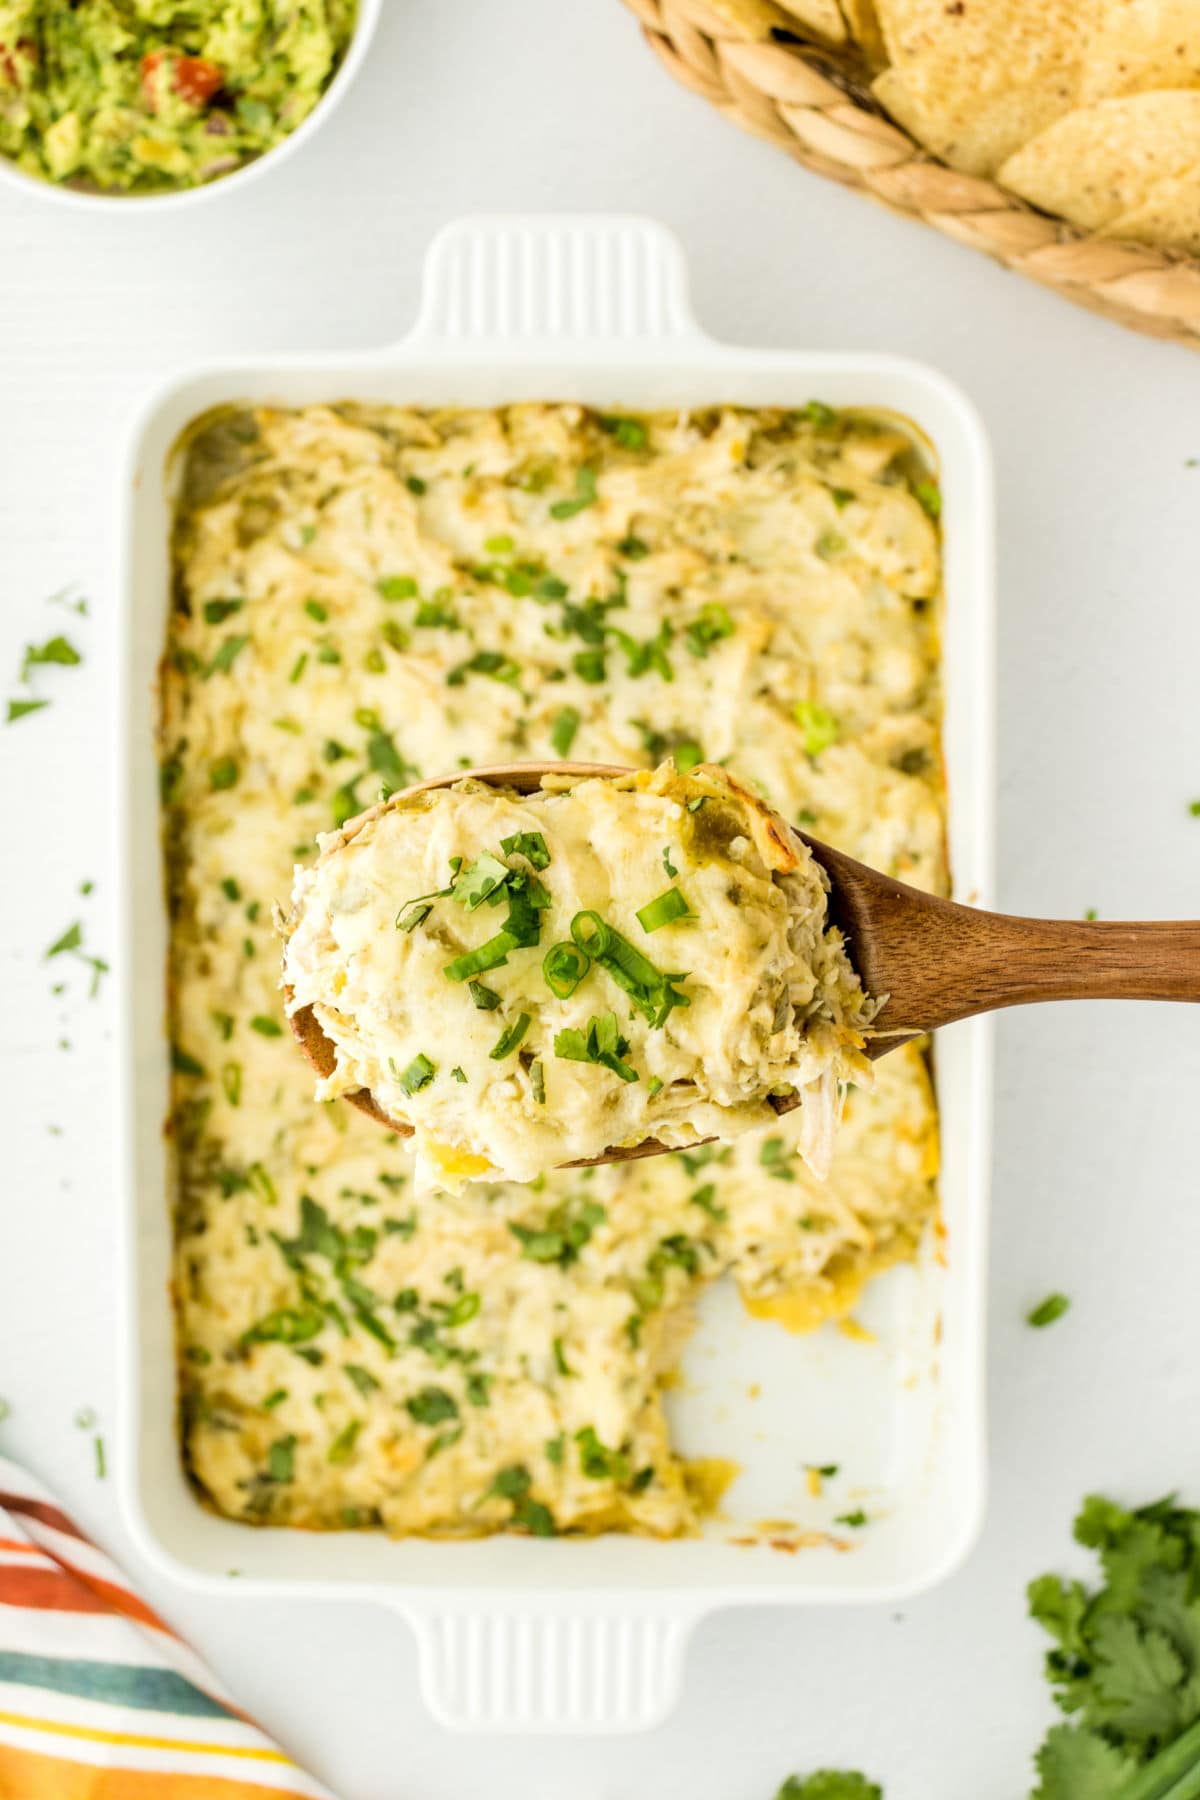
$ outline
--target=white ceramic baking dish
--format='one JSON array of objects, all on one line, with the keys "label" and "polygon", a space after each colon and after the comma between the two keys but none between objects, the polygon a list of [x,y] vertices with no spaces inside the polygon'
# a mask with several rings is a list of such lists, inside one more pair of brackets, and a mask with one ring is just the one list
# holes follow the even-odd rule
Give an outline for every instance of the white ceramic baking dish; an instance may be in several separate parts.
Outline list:
[{"label": "white ceramic baking dish", "polygon": [[[684,1451],[735,1457],[745,1471],[726,1499],[727,1519],[696,1540],[660,1542],[618,1536],[549,1542],[502,1536],[471,1542],[390,1541],[376,1534],[318,1534],[251,1528],[206,1511],[183,1475],[177,1441],[167,1154],[161,1129],[169,1096],[163,984],[167,932],[161,895],[154,688],[169,599],[170,447],[198,412],[224,401],[311,402],[349,397],[417,404],[490,404],[536,397],[633,408],[807,402],[886,408],[913,420],[936,450],[944,496],[946,609],[944,647],[951,853],[958,898],[987,903],[992,887],[993,787],[992,497],[987,447],[971,405],[938,374],[892,357],[729,348],[702,334],[690,314],[681,249],[664,229],[636,218],[547,217],[468,220],[443,231],[428,255],[420,319],[402,343],[374,354],[247,361],[186,374],[160,389],[141,413],[121,476],[124,665],[119,695],[123,893],[120,1021],[124,1412],[118,1471],[125,1517],[144,1555],[176,1579],[241,1604],[249,1594],[377,1600],[404,1613],[418,1633],[422,1690],[443,1723],[470,1729],[628,1731],[658,1723],[678,1696],[688,1635],[701,1616],[728,1605],[887,1603],[943,1580],[968,1552],[980,1525],[984,1496],[984,1272],[990,1124],[989,1026],[974,1020],[940,1034],[936,1057],[942,1124],[944,1247],[877,1280],[858,1312],[878,1342],[852,1342],[831,1326],[806,1339],[749,1319],[725,1284],[709,1292],[672,1407]],[[857,1505],[871,1516],[847,1554],[822,1546],[787,1555],[751,1538],[750,1522],[785,1516],[817,1528]],[[807,1495],[803,1464],[830,1461],[847,1471],[819,1501]]]}]

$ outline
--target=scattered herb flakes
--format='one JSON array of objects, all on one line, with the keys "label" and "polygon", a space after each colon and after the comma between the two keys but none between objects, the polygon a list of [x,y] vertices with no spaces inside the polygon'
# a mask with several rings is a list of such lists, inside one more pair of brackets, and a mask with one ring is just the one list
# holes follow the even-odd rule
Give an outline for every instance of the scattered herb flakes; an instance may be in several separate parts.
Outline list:
[{"label": "scattered herb flakes", "polygon": [[1200,817],[1200,798],[1190,801],[1188,809],[1190,817]]},{"label": "scattered herb flakes", "polygon": [[607,434],[612,436],[621,448],[638,451],[645,449],[648,443],[648,433],[646,425],[640,420],[632,417],[600,415],[597,420],[600,429]]},{"label": "scattered herb flakes", "polygon": [[580,714],[574,707],[565,707],[558,713],[551,727],[551,742],[556,755],[562,759],[568,756],[580,723]]},{"label": "scattered herb flakes", "polygon": [[249,1022],[252,1029],[264,1037],[277,1038],[283,1036],[283,1029],[275,1019],[267,1015],[253,1015]]},{"label": "scattered herb flakes", "polygon": [[620,1450],[608,1448],[599,1438],[594,1428],[590,1425],[575,1433],[575,1440],[579,1447],[581,1472],[590,1479],[607,1480],[622,1484],[630,1480],[631,1470],[627,1456]]},{"label": "scattered herb flakes", "polygon": [[467,1084],[468,1079],[463,1069],[458,1066],[454,1066],[450,1072],[451,1078],[460,1084]]},{"label": "scattered herb flakes", "polygon": [[815,759],[838,740],[839,730],[836,719],[828,709],[811,700],[800,700],[792,706],[792,716],[802,730],[804,753]]},{"label": "scattered herb flakes", "polygon": [[852,1529],[862,1529],[869,1521],[868,1515],[860,1507],[846,1513],[836,1516],[835,1523],[840,1524]]},{"label": "scattered herb flakes", "polygon": [[773,1136],[766,1139],[760,1147],[759,1160],[760,1166],[767,1170],[772,1178],[789,1182],[795,1182],[794,1153],[783,1137]]},{"label": "scattered herb flakes", "polygon": [[44,960],[48,960],[61,954],[74,951],[81,947],[83,939],[82,923],[76,921],[69,926],[45,953]]},{"label": "scattered herb flakes", "polygon": [[1069,1297],[1061,1293],[1052,1293],[1026,1314],[1026,1322],[1029,1326],[1039,1329],[1049,1326],[1062,1317],[1069,1309],[1071,1303]]},{"label": "scattered herb flakes", "polygon": [[106,1478],[107,1471],[105,1441],[102,1435],[97,1434],[94,1440],[95,1467],[97,1479],[102,1480]]},{"label": "scattered herb flakes", "polygon": [[364,1422],[360,1419],[352,1419],[336,1434],[329,1446],[327,1454],[327,1461],[334,1465],[342,1464],[350,1460]]},{"label": "scattered herb flakes", "polygon": [[9,699],[7,707],[7,722],[11,724],[48,706],[50,702],[44,699]]},{"label": "scattered herb flakes", "polygon": [[673,863],[671,859],[671,845],[663,847],[662,858],[664,869],[669,878],[674,879],[678,876],[679,871]]},{"label": "scattered herb flakes", "polygon": [[807,402],[799,416],[819,429],[827,429],[836,423],[837,415],[835,409],[821,401],[813,399]]},{"label": "scattered herb flakes", "polygon": [[294,1478],[294,1460],[297,1441],[295,1434],[288,1434],[272,1443],[268,1449],[267,1468],[267,1479],[275,1484],[290,1483]]},{"label": "scattered herb flakes", "polygon": [[936,521],[941,518],[942,506],[942,496],[938,484],[932,479],[927,478],[913,484],[912,489],[913,496],[918,502],[929,518]]},{"label": "scattered herb flakes", "polygon": [[1084,919],[1088,922],[1093,922],[1097,920],[1099,916],[1098,911],[1095,907],[1088,907],[1084,913]]},{"label": "scattered herb flakes", "polygon": [[598,497],[595,471],[585,463],[576,471],[574,497],[553,502],[550,507],[550,516],[557,520],[568,520],[595,503]]},{"label": "scattered herb flakes", "polygon": [[404,1403],[407,1411],[416,1423],[430,1426],[459,1418],[459,1409],[456,1401],[445,1389],[435,1386],[426,1386],[410,1397]]},{"label": "scattered herb flakes", "polygon": [[218,673],[229,674],[242,651],[250,641],[249,634],[232,634],[223,640],[204,672],[204,679],[209,679]]}]

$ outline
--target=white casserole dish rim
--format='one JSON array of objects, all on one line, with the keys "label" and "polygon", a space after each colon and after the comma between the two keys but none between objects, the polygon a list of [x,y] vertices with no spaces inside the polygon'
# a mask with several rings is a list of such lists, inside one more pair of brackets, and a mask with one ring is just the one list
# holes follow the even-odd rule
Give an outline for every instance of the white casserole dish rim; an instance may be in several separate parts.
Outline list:
[{"label": "white casserole dish rim", "polygon": [[853,1557],[818,1551],[791,1558],[702,1541],[578,1540],[551,1545],[510,1538],[448,1543],[255,1529],[207,1513],[185,1482],[177,1450],[163,1142],[166,1082],[156,766],[148,723],[167,603],[165,454],[189,418],[224,399],[306,401],[365,395],[434,404],[577,398],[603,405],[799,404],[810,396],[904,414],[931,439],[941,464],[946,540],[946,736],[955,895],[987,905],[992,893],[994,767],[991,472],[987,443],[971,404],[939,374],[898,357],[730,348],[702,334],[689,312],[682,250],[664,228],[637,218],[546,216],[465,220],[442,231],[427,256],[423,305],[413,333],[383,352],[243,360],[191,371],[162,384],[139,411],[120,471],[119,845],[118,1164],[121,1193],[122,1416],[116,1470],[124,1519],[141,1553],[164,1574],[200,1591],[229,1593],[228,1568],[237,1566],[239,1594],[375,1598],[404,1612],[418,1632],[422,1691],[442,1722],[465,1729],[627,1731],[658,1723],[678,1697],[687,1635],[705,1613],[734,1604],[891,1603],[946,1578],[968,1553],[981,1527],[984,1495],[984,1269],[990,1147],[991,1027],[975,1019],[942,1034],[937,1048],[943,1127],[943,1207],[950,1233],[938,1406],[941,1463],[928,1472],[931,1515],[888,1550],[886,1525]]}]

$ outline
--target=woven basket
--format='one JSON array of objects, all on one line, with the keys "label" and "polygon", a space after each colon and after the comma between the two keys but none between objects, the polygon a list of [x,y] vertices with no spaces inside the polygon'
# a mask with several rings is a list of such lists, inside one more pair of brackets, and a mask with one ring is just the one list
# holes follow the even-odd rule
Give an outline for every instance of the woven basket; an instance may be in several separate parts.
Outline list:
[{"label": "woven basket", "polygon": [[648,41],[672,75],[743,127],[774,143],[811,169],[862,190],[895,211],[917,217],[1069,299],[1142,332],[1197,347],[1200,343],[1200,261],[1150,248],[1094,238],[1033,209],[994,182],[956,172],[939,163],[882,114],[870,91],[868,70],[852,51],[834,50],[802,36],[798,29],[771,27],[759,36],[719,15],[706,0],[624,0],[641,22]]}]

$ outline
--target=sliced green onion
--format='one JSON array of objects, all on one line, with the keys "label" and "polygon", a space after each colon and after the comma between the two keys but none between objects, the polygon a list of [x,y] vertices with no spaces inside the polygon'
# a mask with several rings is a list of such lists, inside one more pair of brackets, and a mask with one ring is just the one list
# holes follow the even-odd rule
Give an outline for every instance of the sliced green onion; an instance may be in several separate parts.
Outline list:
[{"label": "sliced green onion", "polygon": [[425,1054],[419,1053],[399,1075],[399,1084],[406,1095],[412,1095],[429,1085],[436,1073],[436,1067]]},{"label": "sliced green onion", "polygon": [[501,1003],[501,997],[496,991],[476,980],[469,980],[468,989],[475,1006],[480,1010],[495,1010]]},{"label": "sliced green onion", "polygon": [[557,756],[565,759],[569,753],[580,723],[580,715],[575,708],[568,707],[561,710],[556,717],[551,728],[551,742]]},{"label": "sliced green onion", "polygon": [[531,1063],[530,1072],[531,1089],[535,1103],[540,1105],[545,1104],[546,1094],[543,1062],[539,1059]]},{"label": "sliced green onion", "polygon": [[556,998],[565,999],[572,994],[586,975],[591,965],[591,957],[576,943],[563,941],[553,946],[543,960],[543,973],[547,984]]},{"label": "sliced green onion", "polygon": [[494,1047],[489,1053],[490,1060],[504,1060],[517,1048],[524,1038],[531,1022],[530,1015],[522,1011],[516,1020],[504,1031]]},{"label": "sliced green onion", "polygon": [[445,967],[443,972],[449,979],[462,982],[478,974],[506,965],[509,950],[518,947],[517,940],[507,930],[503,930],[477,948],[458,957]]},{"label": "sliced green onion", "polygon": [[645,931],[651,933],[670,923],[693,916],[684,897],[677,887],[672,887],[642,908],[635,915]]},{"label": "sliced green onion", "polygon": [[610,976],[633,1000],[639,1010],[654,1027],[661,1026],[673,1007],[690,1005],[690,997],[677,991],[674,984],[687,978],[683,972],[668,973],[660,970],[627,939],[593,911],[580,911],[571,921],[571,934],[576,944],[604,967]]}]

